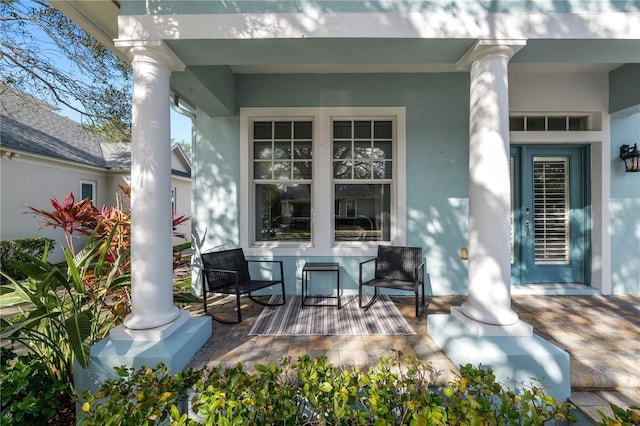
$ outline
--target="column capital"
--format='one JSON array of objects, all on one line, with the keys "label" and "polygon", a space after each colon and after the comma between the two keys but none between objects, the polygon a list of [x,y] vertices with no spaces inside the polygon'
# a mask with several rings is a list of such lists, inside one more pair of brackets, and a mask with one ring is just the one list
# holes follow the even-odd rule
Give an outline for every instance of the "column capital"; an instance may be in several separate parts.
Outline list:
[{"label": "column capital", "polygon": [[187,67],[174,52],[168,47],[164,41],[160,40],[144,40],[138,41],[116,40],[114,45],[127,54],[133,63],[138,61],[147,62],[159,63],[168,67],[170,71],[183,71]]},{"label": "column capital", "polygon": [[502,57],[509,61],[513,56],[528,43],[526,39],[479,39],[474,44],[456,63],[457,70],[468,70],[476,62],[485,59],[498,57]]}]

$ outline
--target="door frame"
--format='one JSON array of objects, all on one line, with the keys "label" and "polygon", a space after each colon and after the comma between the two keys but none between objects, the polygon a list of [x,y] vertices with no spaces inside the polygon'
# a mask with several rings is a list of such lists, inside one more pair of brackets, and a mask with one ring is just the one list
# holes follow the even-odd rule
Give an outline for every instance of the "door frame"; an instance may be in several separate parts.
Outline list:
[{"label": "door frame", "polygon": [[[530,221],[530,226],[534,227],[534,219],[532,213],[526,217],[525,207],[529,204],[529,200],[523,200],[525,193],[524,185],[532,183],[524,178],[525,173],[531,173],[532,162],[528,164],[535,154],[541,151],[544,157],[547,153],[551,157],[555,154],[561,156],[566,153],[576,161],[580,167],[579,175],[575,175],[570,179],[574,182],[570,187],[570,199],[576,199],[575,184],[580,184],[577,190],[582,192],[576,196],[581,198],[579,205],[581,216],[576,223],[570,224],[573,230],[570,238],[573,243],[577,237],[582,247],[581,265],[576,273],[582,277],[578,283],[590,287],[592,281],[591,270],[592,248],[591,230],[592,226],[591,213],[591,146],[587,144],[539,144],[515,143],[510,146],[510,161],[514,161],[512,165],[512,187],[516,189],[512,191],[513,215],[512,223],[513,229],[511,247],[513,248],[511,274],[512,285],[541,284],[529,283],[525,277],[527,264],[524,258],[525,250],[524,242],[526,233],[525,219]],[[576,172],[570,168],[570,176]],[[566,285],[577,284],[573,282]],[[569,208],[573,208],[573,202]],[[520,267],[515,266],[519,263]]]}]

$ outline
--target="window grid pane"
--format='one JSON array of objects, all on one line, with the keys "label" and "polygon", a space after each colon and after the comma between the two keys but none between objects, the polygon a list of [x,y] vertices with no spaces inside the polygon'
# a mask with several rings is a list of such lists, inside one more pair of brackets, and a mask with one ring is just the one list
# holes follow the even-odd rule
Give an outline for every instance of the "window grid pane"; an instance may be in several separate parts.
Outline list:
[{"label": "window grid pane", "polygon": [[585,131],[589,130],[589,115],[554,114],[555,115],[511,115],[509,118],[509,131]]},{"label": "window grid pane", "polygon": [[350,121],[341,120],[333,122],[333,179],[347,180],[378,179],[392,179],[393,171],[393,142],[392,138],[393,132],[392,120],[356,120]]},{"label": "window grid pane", "polygon": [[253,179],[261,181],[270,180],[310,180],[312,176],[311,161],[299,162],[295,160],[312,160],[312,121],[273,120],[273,121],[254,121],[253,126]]}]

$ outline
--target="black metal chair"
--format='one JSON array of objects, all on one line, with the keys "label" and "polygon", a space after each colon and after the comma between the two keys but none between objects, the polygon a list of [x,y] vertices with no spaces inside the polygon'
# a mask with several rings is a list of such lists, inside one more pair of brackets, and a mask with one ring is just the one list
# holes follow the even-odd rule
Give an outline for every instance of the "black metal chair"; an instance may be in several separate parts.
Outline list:
[{"label": "black metal chair", "polygon": [[[205,314],[209,315],[218,322],[229,324],[235,324],[242,322],[240,296],[246,294],[256,303],[266,306],[275,306],[284,305],[286,298],[282,261],[270,260],[246,260],[242,248],[228,250],[208,252],[201,255],[202,263],[202,291],[204,299],[204,308]],[[215,293],[236,295],[237,321],[231,321],[215,316],[209,312],[207,305],[207,293]],[[249,262],[279,264],[280,279],[264,280],[255,280],[251,278],[249,271]],[[262,302],[254,298],[251,293],[277,284],[281,284],[282,302],[273,304]]]},{"label": "black metal chair", "polygon": [[[426,301],[425,292],[424,267],[425,263],[422,254],[422,248],[414,247],[384,246],[379,246],[377,257],[360,263],[359,272],[359,308],[367,309],[376,302],[380,288],[409,291],[414,292],[415,296],[416,317],[420,316],[424,310]],[[375,260],[375,274],[373,279],[363,281],[363,266]],[[363,289],[366,286],[374,287],[374,293],[370,301],[364,306],[363,301]],[[420,304],[419,295],[420,288],[422,288],[422,300]]]}]

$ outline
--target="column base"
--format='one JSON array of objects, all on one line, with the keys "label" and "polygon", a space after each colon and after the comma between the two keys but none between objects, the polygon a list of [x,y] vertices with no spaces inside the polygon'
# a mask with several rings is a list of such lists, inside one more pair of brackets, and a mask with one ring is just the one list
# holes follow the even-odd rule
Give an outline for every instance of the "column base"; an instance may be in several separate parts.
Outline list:
[{"label": "column base", "polygon": [[172,323],[177,319],[180,314],[180,310],[176,306],[171,306],[171,309],[167,312],[161,312],[152,316],[148,314],[144,315],[140,315],[139,313],[131,313],[124,319],[123,323],[125,327],[131,330],[151,330],[163,327]]},{"label": "column base", "polygon": [[521,320],[517,320],[514,324],[503,326],[484,323],[474,320],[465,315],[462,308],[458,306],[451,307],[451,315],[464,324],[469,330],[473,334],[477,336],[533,336],[533,327],[529,324]]},{"label": "column base", "polygon": [[471,298],[459,307],[460,313],[474,321],[500,327],[510,326],[516,324],[519,320],[518,314],[516,312],[509,308],[493,306],[489,309],[478,305],[477,301],[473,300]]},{"label": "column base", "polygon": [[111,329],[108,336],[115,341],[160,341],[167,338],[176,331],[180,329],[190,318],[189,312],[182,310],[177,310],[177,317],[170,323],[153,328],[143,329],[135,329],[129,328],[122,324]]},{"label": "column base", "polygon": [[[564,401],[571,395],[570,374],[570,361],[569,354],[549,342],[534,334],[528,335],[478,335],[477,330],[468,327],[454,315],[442,314],[428,315],[427,323],[428,333],[456,366],[470,364],[492,369],[498,382],[512,389],[521,389],[523,385],[533,384],[548,389],[547,392],[559,401]],[[537,382],[532,379],[541,379],[545,378],[543,382]]]},{"label": "column base", "polygon": [[[161,362],[170,368],[170,374],[174,374],[184,369],[199,350],[207,341],[212,333],[212,325],[210,317],[190,317],[187,311],[182,311],[179,318],[179,324],[160,327],[172,327],[173,331],[161,339],[155,339],[163,332],[158,330],[155,336],[153,330],[116,331],[106,338],[98,342],[91,347],[89,366],[85,370],[76,363],[74,371],[74,381],[76,389],[79,393],[89,390],[94,394],[106,380],[118,377],[113,367],[125,366],[137,369],[143,367],[154,367]],[[80,404],[77,404],[76,411],[78,415],[82,415]],[[143,332],[151,338],[145,341]],[[127,333],[133,333],[133,337]],[[136,332],[140,334],[135,337]]]}]

